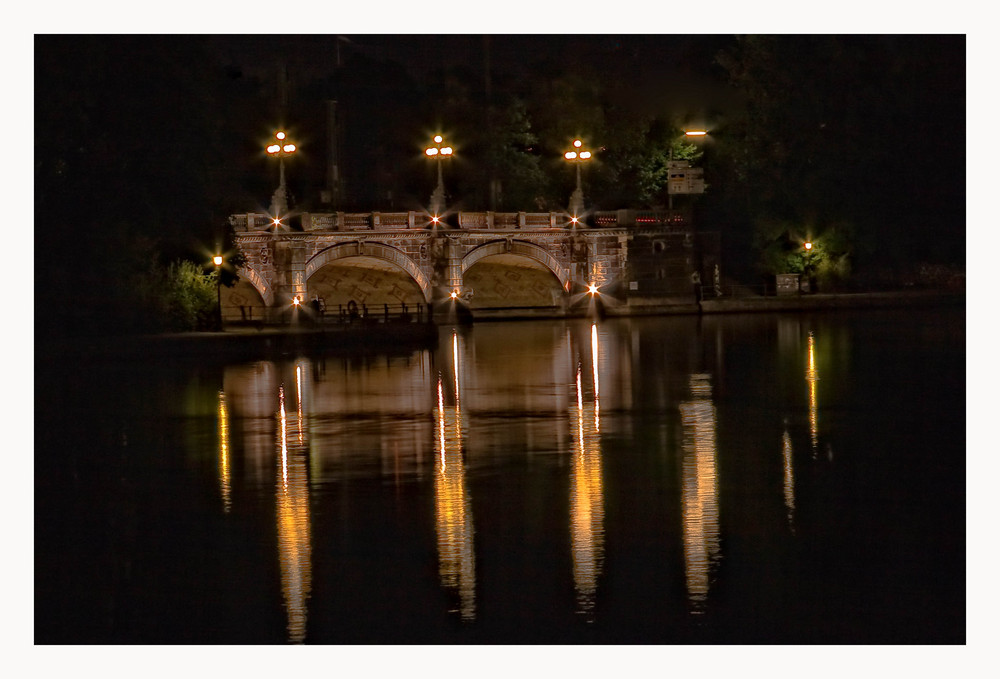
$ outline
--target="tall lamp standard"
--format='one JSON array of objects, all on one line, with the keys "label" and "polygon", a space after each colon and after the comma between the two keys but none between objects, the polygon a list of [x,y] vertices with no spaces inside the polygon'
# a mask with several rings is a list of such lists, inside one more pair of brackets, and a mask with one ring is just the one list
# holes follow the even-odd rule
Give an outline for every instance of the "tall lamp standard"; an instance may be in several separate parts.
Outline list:
[{"label": "tall lamp standard", "polygon": [[217,320],[219,331],[223,330],[222,314],[221,309],[221,266],[223,263],[223,258],[220,254],[213,257],[213,262],[216,269],[217,304]]},{"label": "tall lamp standard", "polygon": [[570,203],[569,207],[575,225],[578,218],[584,211],[584,201],[581,180],[581,163],[592,159],[592,153],[586,150],[582,150],[583,141],[577,139],[573,141],[574,150],[568,151],[564,154],[565,159],[576,165],[576,187],[570,198]]},{"label": "tall lamp standard", "polygon": [[274,135],[279,143],[272,144],[266,147],[267,154],[278,157],[280,177],[279,186],[273,195],[271,209],[276,224],[280,224],[280,218],[288,213],[287,191],[285,180],[284,157],[293,153],[298,149],[295,145],[287,141],[285,132],[279,131]]},{"label": "tall lamp standard", "polygon": [[445,145],[442,135],[435,135],[433,138],[433,145],[426,148],[424,152],[426,156],[437,161],[438,178],[436,187],[431,196],[430,205],[435,224],[437,223],[437,218],[445,211],[445,198],[441,160],[452,157],[453,151],[452,147]]},{"label": "tall lamp standard", "polygon": [[[704,137],[708,135],[707,131],[703,130],[685,130],[684,137],[693,140]],[[672,213],[673,205],[673,200],[674,188],[670,183],[670,178],[668,175],[668,208]],[[669,157],[668,170],[673,172],[674,168],[673,145],[671,144],[669,151]]]},{"label": "tall lamp standard", "polygon": [[804,242],[803,247],[805,251],[803,271],[805,276],[805,284],[807,292],[812,292],[812,255],[813,243],[809,240]]}]

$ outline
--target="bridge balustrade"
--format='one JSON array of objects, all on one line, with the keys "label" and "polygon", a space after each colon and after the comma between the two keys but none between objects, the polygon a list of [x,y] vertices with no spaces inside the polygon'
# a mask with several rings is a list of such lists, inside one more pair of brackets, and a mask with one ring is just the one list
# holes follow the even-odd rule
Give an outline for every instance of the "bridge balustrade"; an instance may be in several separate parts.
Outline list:
[{"label": "bridge balustrade", "polygon": [[372,226],[372,214],[344,214],[343,217],[342,224],[345,230],[370,230]]},{"label": "bridge balustrade", "polygon": [[[430,228],[427,214],[411,211],[386,213],[303,213],[301,217],[302,229],[308,231],[363,231],[425,229]],[[571,228],[569,214],[557,212],[534,213],[520,212],[458,212],[457,217],[458,228],[472,230],[498,230]],[[625,228],[660,227],[690,229],[690,223],[682,212],[662,210],[617,210],[592,212],[580,228]],[[265,213],[234,214],[228,219],[235,232],[270,230],[273,225],[272,218]]]}]

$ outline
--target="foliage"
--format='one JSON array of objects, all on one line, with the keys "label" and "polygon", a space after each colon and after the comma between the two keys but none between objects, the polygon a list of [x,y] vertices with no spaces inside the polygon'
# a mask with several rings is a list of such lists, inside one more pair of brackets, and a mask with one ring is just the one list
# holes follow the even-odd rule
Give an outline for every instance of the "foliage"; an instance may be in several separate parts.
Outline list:
[{"label": "foliage", "polygon": [[[757,269],[759,274],[768,275],[797,273],[813,277],[821,290],[830,291],[844,288],[849,282],[855,256],[855,238],[853,225],[846,222],[833,223],[821,228],[805,228],[785,220],[773,219],[762,219],[755,222],[754,249],[757,255]],[[808,251],[805,247],[807,241],[813,246]]]},{"label": "foliage", "polygon": [[[964,237],[942,237],[941,226],[964,227],[964,201],[959,181],[934,181],[933,158],[941,158],[944,173],[954,174],[963,163],[963,135],[940,132],[964,126],[963,40],[942,36],[743,36],[716,57],[743,101],[727,124],[719,149],[729,173],[725,180],[733,218],[749,221],[785,220],[791,223],[851,223],[854,227],[837,237],[856,239],[855,249],[870,251],[877,246],[885,254],[875,259],[859,258],[868,266],[884,266],[893,259],[911,260],[923,256],[955,260],[964,256]],[[828,261],[826,267],[842,276],[848,267]]]},{"label": "foliage", "polygon": [[176,260],[167,267],[166,274],[167,287],[163,298],[166,328],[173,330],[205,330],[214,328],[217,316],[217,298],[216,283],[219,275],[215,270],[207,274],[203,268],[187,260]]}]

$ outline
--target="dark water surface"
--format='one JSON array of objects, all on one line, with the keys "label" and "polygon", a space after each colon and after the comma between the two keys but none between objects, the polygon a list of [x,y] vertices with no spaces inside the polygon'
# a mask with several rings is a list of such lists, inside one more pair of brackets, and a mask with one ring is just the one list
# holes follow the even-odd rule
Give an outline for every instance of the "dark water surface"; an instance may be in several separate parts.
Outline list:
[{"label": "dark water surface", "polygon": [[965,629],[965,314],[963,309],[844,313],[487,323],[440,330],[438,346],[402,354],[291,353],[231,364],[206,358],[82,363],[35,354],[35,643],[636,643],[964,643]]}]

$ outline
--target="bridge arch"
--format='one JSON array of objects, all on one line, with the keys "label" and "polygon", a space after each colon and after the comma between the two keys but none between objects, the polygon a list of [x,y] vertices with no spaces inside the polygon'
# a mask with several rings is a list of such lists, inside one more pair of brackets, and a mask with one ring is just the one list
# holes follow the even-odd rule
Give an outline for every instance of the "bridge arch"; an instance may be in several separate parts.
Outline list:
[{"label": "bridge arch", "polygon": [[560,264],[558,260],[542,247],[526,241],[509,239],[501,239],[482,244],[469,251],[462,259],[462,271],[463,279],[467,270],[483,258],[499,255],[517,255],[527,257],[540,263],[556,277],[564,291],[571,279],[569,270]]},{"label": "bridge arch", "polygon": [[265,306],[269,307],[273,304],[274,298],[273,290],[265,278],[253,267],[245,265],[238,270],[239,277],[251,284],[258,293],[263,301]]},{"label": "bridge arch", "polygon": [[419,288],[425,302],[431,302],[432,290],[429,279],[419,267],[404,251],[386,244],[372,241],[352,241],[335,244],[318,252],[306,262],[304,274],[306,282],[324,266],[338,260],[356,257],[366,257],[390,263],[396,265],[412,278]]}]

